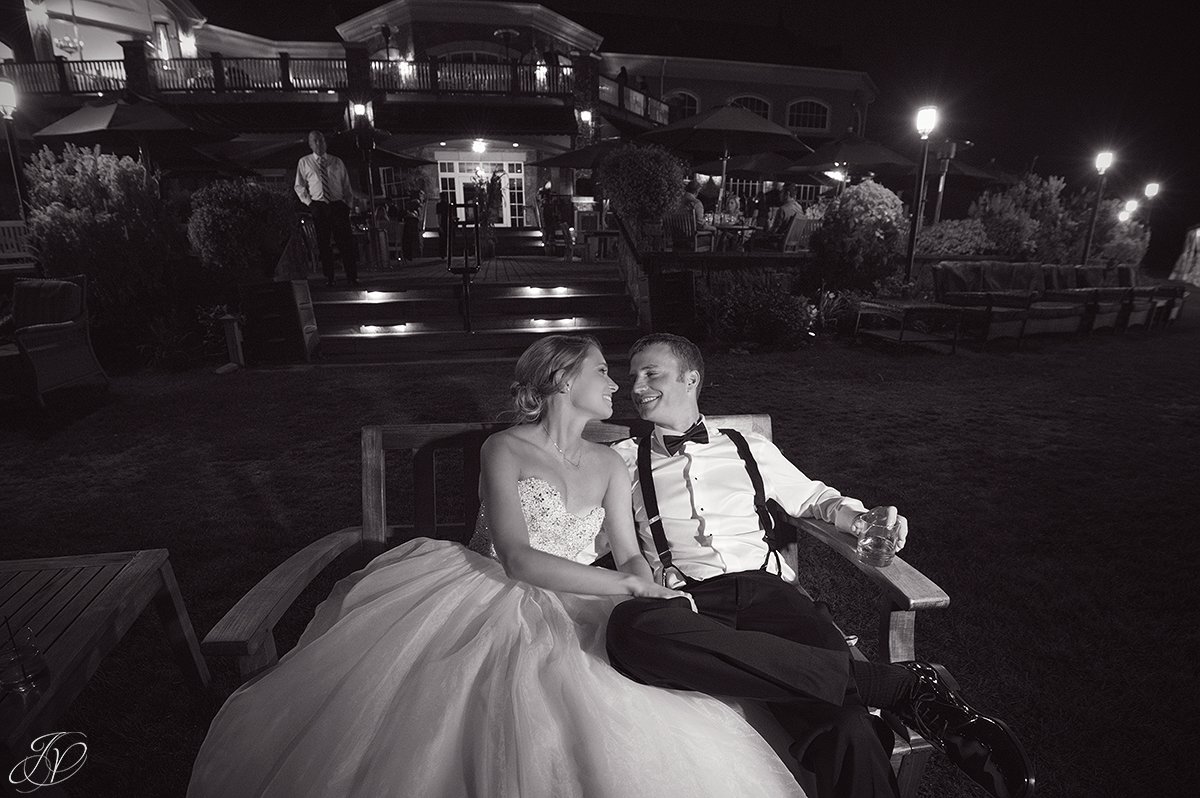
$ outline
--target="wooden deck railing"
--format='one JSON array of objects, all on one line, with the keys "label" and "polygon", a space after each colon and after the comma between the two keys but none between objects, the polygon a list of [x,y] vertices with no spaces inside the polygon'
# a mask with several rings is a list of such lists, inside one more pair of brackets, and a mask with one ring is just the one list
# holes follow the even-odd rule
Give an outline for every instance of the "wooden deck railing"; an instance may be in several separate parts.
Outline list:
[{"label": "wooden deck railing", "polygon": [[124,61],[119,60],[57,61],[19,63],[8,61],[0,64],[0,76],[12,79],[19,93],[31,95],[64,94],[95,94],[124,89],[126,81]]}]

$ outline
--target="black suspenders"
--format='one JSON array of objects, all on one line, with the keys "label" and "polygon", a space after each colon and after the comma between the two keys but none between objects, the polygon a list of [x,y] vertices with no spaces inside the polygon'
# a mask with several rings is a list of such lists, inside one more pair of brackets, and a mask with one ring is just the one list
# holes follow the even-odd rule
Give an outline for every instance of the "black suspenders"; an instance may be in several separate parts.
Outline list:
[{"label": "black suspenders", "polygon": [[[673,568],[689,586],[699,581],[689,577],[673,564],[669,544],[665,535],[658,507],[650,460],[651,450],[651,434],[639,438],[637,462],[639,481],[653,540],[664,573]],[[738,431],[731,429],[719,429],[721,433],[729,437],[734,444],[750,478],[755,493],[754,504],[768,549],[768,554],[759,570],[765,570],[773,554],[777,569],[781,571],[778,549],[774,534],[775,522],[768,508],[761,473],[745,439]]]}]

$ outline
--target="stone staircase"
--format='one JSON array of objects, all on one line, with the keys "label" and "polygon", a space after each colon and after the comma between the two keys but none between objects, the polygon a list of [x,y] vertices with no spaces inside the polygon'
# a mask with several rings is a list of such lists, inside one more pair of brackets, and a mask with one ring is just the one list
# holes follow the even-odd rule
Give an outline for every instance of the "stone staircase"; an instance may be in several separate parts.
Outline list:
[{"label": "stone staircase", "polygon": [[565,269],[544,258],[551,267],[528,270],[523,274],[495,274],[470,286],[470,333],[466,329],[466,307],[463,284],[441,275],[437,278],[403,277],[387,274],[367,274],[358,288],[312,286],[313,306],[320,334],[320,362],[328,363],[405,362],[517,357],[535,339],[551,332],[586,333],[598,337],[608,356],[623,356],[629,345],[640,336],[632,303],[614,268],[596,269],[573,263]]}]

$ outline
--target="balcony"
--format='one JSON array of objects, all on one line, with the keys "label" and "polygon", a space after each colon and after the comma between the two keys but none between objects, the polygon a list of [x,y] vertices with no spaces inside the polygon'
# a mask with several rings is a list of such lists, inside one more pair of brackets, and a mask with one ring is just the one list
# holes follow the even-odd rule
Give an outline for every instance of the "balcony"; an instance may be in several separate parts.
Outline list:
[{"label": "balcony", "polygon": [[[216,54],[206,58],[145,59],[149,87],[161,93],[331,92],[351,89],[347,59],[293,58],[284,53],[274,58],[226,58]],[[449,94],[569,97],[574,93],[573,67],[523,64],[475,64],[429,61],[397,61],[375,60],[369,62],[369,83],[361,89],[414,94]],[[13,80],[23,95],[92,95],[125,89],[128,83],[126,61],[71,61],[60,59],[52,62],[0,63],[0,74]]]},{"label": "balcony", "polygon": [[601,103],[625,111],[628,116],[647,120],[655,126],[668,124],[669,110],[667,104],[640,91],[621,84],[612,78],[599,76],[599,99]]}]

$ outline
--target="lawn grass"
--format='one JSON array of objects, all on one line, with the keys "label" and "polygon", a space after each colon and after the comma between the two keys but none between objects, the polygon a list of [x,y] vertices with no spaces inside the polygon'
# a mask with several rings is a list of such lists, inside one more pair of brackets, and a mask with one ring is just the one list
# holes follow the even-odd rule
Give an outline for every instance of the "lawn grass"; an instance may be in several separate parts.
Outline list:
[{"label": "lawn grass", "polygon": [[[920,614],[917,637],[920,656],[945,663],[981,705],[1006,717],[1038,760],[1040,797],[1191,795],[1200,778],[1195,727],[1199,542],[1200,492],[1192,485],[1200,463],[1200,309],[1195,304],[1172,332],[1031,340],[1022,348],[946,355],[854,345],[837,338],[791,353],[710,354],[702,407],[709,413],[770,412],[778,444],[805,472],[865,501],[900,505],[912,529],[905,557],[951,594],[951,608]],[[3,560],[166,546],[197,632],[201,636],[255,580],[303,544],[360,519],[358,433],[362,424],[490,420],[503,408],[511,362],[447,366],[305,367],[214,375],[207,370],[117,378],[106,402],[90,409],[67,397],[46,414],[0,399],[0,549]],[[211,719],[235,683],[230,664],[213,661],[214,687],[204,696],[190,692],[167,655],[162,627],[150,612],[112,653],[58,726],[88,734],[90,760],[65,786],[73,796],[182,796],[192,761]],[[804,577],[848,631],[872,637],[876,596],[850,566],[817,548],[802,553]],[[290,646],[333,579],[355,566],[347,560],[306,593],[284,627],[280,650]],[[923,796],[976,795],[953,769],[935,758]],[[633,416],[627,397],[620,397],[615,415]]]}]

